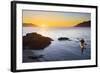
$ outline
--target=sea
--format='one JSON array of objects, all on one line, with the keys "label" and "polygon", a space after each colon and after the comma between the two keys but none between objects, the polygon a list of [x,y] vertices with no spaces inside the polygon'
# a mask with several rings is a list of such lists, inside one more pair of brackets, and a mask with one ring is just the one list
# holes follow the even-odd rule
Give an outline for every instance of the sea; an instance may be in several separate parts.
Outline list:
[{"label": "sea", "polygon": [[[37,62],[52,61],[63,61],[67,60],[65,61],[74,60],[84,60],[91,59],[91,28],[89,27],[78,27],[62,28],[45,28],[29,27],[23,27],[23,36],[24,36],[28,33],[30,33],[35,32],[44,36],[52,38],[55,41],[51,41],[51,44],[43,50],[24,50],[23,53],[23,62]],[[81,42],[79,42],[82,37],[85,41],[85,48],[82,54],[82,51],[81,53],[80,43]],[[62,41],[60,41],[57,39],[61,37],[65,37],[70,38],[71,41],[66,40]],[[42,57],[39,57],[40,56]]]}]

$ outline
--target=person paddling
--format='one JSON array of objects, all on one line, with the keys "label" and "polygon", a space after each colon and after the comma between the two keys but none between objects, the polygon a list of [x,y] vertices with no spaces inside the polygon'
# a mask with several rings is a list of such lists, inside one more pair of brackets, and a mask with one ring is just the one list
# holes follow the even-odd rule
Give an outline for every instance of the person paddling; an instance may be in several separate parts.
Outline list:
[{"label": "person paddling", "polygon": [[85,48],[85,41],[82,37],[80,40],[80,43],[81,53],[83,53],[83,51]]}]

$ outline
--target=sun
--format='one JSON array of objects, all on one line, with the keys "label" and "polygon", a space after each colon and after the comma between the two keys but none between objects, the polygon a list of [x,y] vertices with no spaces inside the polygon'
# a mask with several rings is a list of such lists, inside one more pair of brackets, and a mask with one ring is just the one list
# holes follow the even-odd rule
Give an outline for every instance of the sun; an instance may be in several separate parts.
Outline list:
[{"label": "sun", "polygon": [[43,27],[46,27],[46,24],[42,24],[39,26]]}]

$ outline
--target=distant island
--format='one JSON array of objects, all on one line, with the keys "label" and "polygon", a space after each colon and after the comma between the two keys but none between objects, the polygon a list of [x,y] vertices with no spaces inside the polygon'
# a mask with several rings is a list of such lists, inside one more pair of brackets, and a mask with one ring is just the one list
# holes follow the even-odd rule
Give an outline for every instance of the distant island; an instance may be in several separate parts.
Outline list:
[{"label": "distant island", "polygon": [[91,21],[86,21],[81,23],[80,23],[74,27],[90,27],[91,25]]},{"label": "distant island", "polygon": [[30,23],[23,23],[23,27],[34,27],[32,26],[37,27],[37,25]]}]

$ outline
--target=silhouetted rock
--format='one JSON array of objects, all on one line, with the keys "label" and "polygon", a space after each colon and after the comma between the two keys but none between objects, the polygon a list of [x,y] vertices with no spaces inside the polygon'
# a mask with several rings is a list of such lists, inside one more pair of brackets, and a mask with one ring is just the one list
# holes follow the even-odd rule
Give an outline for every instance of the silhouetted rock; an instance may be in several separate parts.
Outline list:
[{"label": "silhouetted rock", "polygon": [[71,41],[69,38],[65,37],[61,37],[57,39],[60,41],[62,41],[66,40]]},{"label": "silhouetted rock", "polygon": [[38,50],[43,49],[51,44],[51,41],[53,41],[51,38],[43,36],[37,33],[29,33],[27,34],[25,35],[27,36],[23,36],[23,48],[26,49],[32,49],[35,50],[33,49]]},{"label": "silhouetted rock", "polygon": [[86,21],[84,22],[83,22],[75,26],[76,27],[90,27],[91,25],[91,21]]}]

